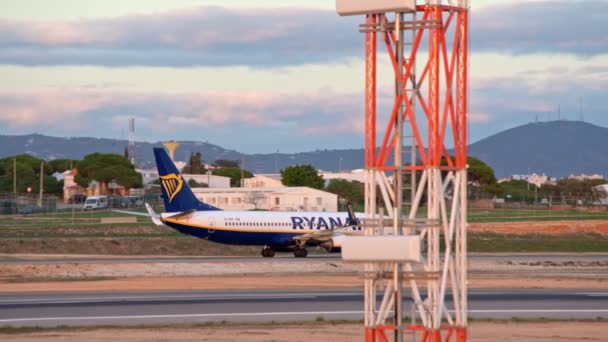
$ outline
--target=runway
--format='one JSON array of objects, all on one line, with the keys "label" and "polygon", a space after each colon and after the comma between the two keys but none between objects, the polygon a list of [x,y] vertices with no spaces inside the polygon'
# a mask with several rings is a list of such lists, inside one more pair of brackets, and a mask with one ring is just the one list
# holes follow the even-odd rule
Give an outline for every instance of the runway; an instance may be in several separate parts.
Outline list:
[{"label": "runway", "polygon": [[[287,321],[330,319],[358,320],[362,318],[363,296],[361,290],[251,290],[247,291],[112,292],[102,293],[42,293],[0,294],[0,326],[117,325],[217,322],[223,321],[240,322]],[[598,317],[608,317],[608,292],[584,289],[567,290],[519,289],[504,289],[500,290],[472,290],[469,294],[469,318],[511,318],[594,319]],[[404,302],[405,311],[410,312],[410,302],[407,298]]]},{"label": "runway", "polygon": [[[189,256],[185,257],[175,256],[110,256],[106,257],[94,256],[71,256],[51,257],[29,256],[0,256],[0,265],[31,264],[52,264],[67,263],[92,264],[137,263],[186,263],[207,262],[211,261],[216,262],[247,262],[252,263],[272,261],[275,262],[305,262],[312,259],[317,260],[341,260],[340,254],[311,254],[306,258],[294,258],[291,253],[277,253],[277,256],[271,259],[258,256],[242,257],[244,256]],[[576,254],[551,254],[518,253],[514,254],[469,254],[468,259],[476,261],[484,260],[499,261],[524,261],[577,262],[608,262],[608,253]]]}]

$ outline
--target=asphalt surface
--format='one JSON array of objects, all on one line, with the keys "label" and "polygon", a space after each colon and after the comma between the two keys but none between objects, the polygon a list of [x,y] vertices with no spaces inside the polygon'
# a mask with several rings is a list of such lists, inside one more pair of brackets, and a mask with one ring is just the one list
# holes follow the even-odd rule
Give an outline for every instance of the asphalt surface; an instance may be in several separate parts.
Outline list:
[{"label": "asphalt surface", "polygon": [[[361,290],[250,290],[246,291],[181,291],[143,292],[55,293],[40,293],[0,294],[0,326],[114,325],[218,322],[222,321],[245,322],[314,320],[320,318],[358,320],[362,318],[363,296]],[[563,290],[523,289],[503,289],[499,290],[474,290],[469,293],[469,318],[509,318],[594,319],[598,317],[608,317],[608,292],[588,289]],[[410,301],[406,299],[403,304],[407,313],[411,309]],[[452,302],[447,301],[448,308]]]},{"label": "asphalt surface", "polygon": [[[245,257],[239,256],[184,257],[162,256],[131,256],[119,257],[79,256],[75,257],[69,256],[56,257],[18,256],[10,255],[0,256],[0,265],[23,264],[50,264],[67,263],[90,264],[135,263],[187,263],[206,262],[210,261],[217,262],[249,262],[253,263],[270,261],[281,262],[305,262],[310,259],[319,260],[340,260],[340,254],[330,254],[310,255],[306,258],[294,258],[291,253],[277,253],[277,256],[271,259],[258,256]],[[585,261],[599,261],[608,262],[608,253],[598,254],[529,254],[520,253],[516,254],[469,254],[469,259],[479,261],[485,260],[500,261],[548,261],[559,262],[572,261],[576,262]]]}]

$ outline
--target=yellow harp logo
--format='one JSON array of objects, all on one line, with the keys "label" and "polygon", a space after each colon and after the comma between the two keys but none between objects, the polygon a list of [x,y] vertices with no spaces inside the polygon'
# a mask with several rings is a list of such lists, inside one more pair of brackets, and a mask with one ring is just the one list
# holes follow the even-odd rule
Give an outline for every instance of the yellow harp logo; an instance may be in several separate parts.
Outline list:
[{"label": "yellow harp logo", "polygon": [[170,203],[176,195],[177,195],[182,188],[183,182],[182,178],[173,173],[164,176],[160,176],[162,185],[166,192],[169,198]]}]

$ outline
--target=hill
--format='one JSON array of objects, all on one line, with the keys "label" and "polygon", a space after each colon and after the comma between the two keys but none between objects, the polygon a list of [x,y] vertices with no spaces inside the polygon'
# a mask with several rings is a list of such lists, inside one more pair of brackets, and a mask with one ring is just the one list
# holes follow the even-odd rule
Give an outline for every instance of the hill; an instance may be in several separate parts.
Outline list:
[{"label": "hill", "polygon": [[469,155],[477,157],[485,162],[493,168],[497,177],[503,177],[515,174],[544,173],[553,177],[560,177],[575,174],[608,174],[608,128],[598,126],[585,122],[559,120],[555,121],[531,123],[509,129],[481,140],[470,145],[468,151]]},{"label": "hill", "polygon": [[[469,155],[477,157],[492,167],[498,177],[535,172],[557,177],[573,174],[590,173],[608,174],[608,129],[585,122],[560,120],[558,121],[531,123],[509,129],[478,141],[469,146]],[[176,152],[176,160],[184,160],[193,152],[201,152],[204,160],[209,163],[219,159],[239,160],[244,158],[245,168],[255,173],[274,173],[287,166],[297,164],[311,164],[322,170],[335,171],[339,168],[346,169],[363,168],[363,149],[321,150],[289,154],[283,153],[259,154],[243,154],[234,150],[229,150],[207,142],[183,141]],[[38,134],[16,136],[0,135],[0,158],[17,154],[26,153],[45,159],[67,158],[82,159],[85,155],[95,152],[123,154],[127,144],[126,140],[103,139],[79,137],[66,138],[45,136]],[[161,143],[136,142],[136,158],[139,166],[150,167],[154,166],[152,148]]]}]

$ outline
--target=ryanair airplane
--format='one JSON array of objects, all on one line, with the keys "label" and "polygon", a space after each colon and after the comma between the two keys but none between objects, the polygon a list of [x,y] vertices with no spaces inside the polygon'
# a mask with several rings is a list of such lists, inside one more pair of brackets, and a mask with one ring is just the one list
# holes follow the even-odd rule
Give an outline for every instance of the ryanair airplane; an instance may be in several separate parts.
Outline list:
[{"label": "ryanair airplane", "polygon": [[256,245],[263,246],[261,253],[263,257],[273,257],[276,252],[293,252],[295,257],[307,257],[307,246],[319,246],[330,252],[339,252],[342,240],[348,235],[362,235],[363,231],[353,213],[325,212],[284,212],[262,211],[225,211],[200,201],[195,196],[163,148],[154,148],[154,153],[161,183],[164,204],[166,212],[157,215],[147,203],[148,214],[156,225],[166,225],[182,233],[218,243],[241,245]]}]

